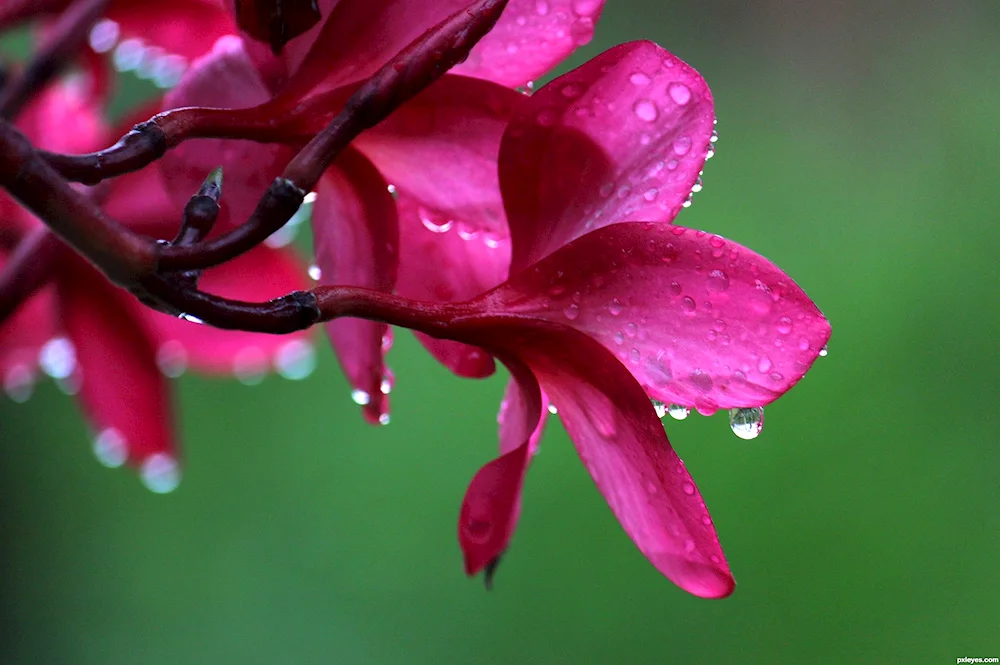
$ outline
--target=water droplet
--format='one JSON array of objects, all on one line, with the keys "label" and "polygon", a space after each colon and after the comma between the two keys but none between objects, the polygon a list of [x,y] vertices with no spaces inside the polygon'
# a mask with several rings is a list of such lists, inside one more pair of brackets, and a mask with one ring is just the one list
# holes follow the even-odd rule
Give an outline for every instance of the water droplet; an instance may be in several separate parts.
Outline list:
[{"label": "water droplet", "polygon": [[710,138],[710,142],[714,144],[718,141],[719,137],[718,133],[714,128],[713,130]]},{"label": "water droplet", "polygon": [[807,351],[810,349],[811,345],[808,339],[804,337],[799,339],[799,349],[802,351]]},{"label": "water droplet", "polygon": [[543,16],[547,15],[549,11],[549,3],[545,0],[536,0],[535,6],[535,10],[538,15]]},{"label": "water droplet", "polygon": [[182,319],[188,322],[195,324],[200,324],[198,325],[204,324],[204,321],[199,318],[187,313],[181,313],[178,318]]},{"label": "water droplet", "polygon": [[492,524],[487,520],[471,519],[464,524],[464,530],[468,538],[476,542],[482,543],[487,541],[492,531]]},{"label": "water droplet", "polygon": [[633,322],[629,322],[625,327],[625,333],[627,337],[631,338],[635,338],[637,334],[638,330],[637,325]]},{"label": "water droplet", "polygon": [[387,184],[387,192],[395,198],[398,196],[398,192],[397,187],[393,184],[389,183],[391,184]]},{"label": "water droplet", "polygon": [[602,3],[598,0],[574,0],[572,4],[572,9],[575,14],[580,17],[591,17],[595,13]]},{"label": "water droplet", "polygon": [[778,320],[776,327],[777,331],[782,335],[786,335],[790,333],[792,329],[792,321],[790,317],[786,316],[781,316]]},{"label": "water droplet", "polygon": [[630,81],[635,85],[640,86],[644,86],[648,85],[651,81],[650,77],[644,73],[640,72],[633,72],[630,77]]},{"label": "water droplet", "polygon": [[394,384],[394,375],[390,370],[386,369],[380,384],[380,392],[384,395],[390,394]]},{"label": "water droplet", "polygon": [[739,437],[745,440],[751,440],[757,437],[761,432],[763,428],[763,407],[753,407],[751,408],[736,408],[730,409],[729,414],[730,425],[733,432]]},{"label": "water droplet", "polygon": [[381,413],[378,419],[379,424],[384,426],[389,424],[391,421],[391,417],[389,413]]},{"label": "water droplet", "polygon": [[563,311],[564,315],[568,320],[572,321],[578,318],[579,314],[579,307],[575,304],[569,304]]},{"label": "water droplet", "polygon": [[632,348],[629,354],[629,358],[632,364],[638,364],[641,358],[641,354],[637,348]]},{"label": "water droplet", "polygon": [[109,19],[104,19],[99,21],[94,25],[89,34],[89,44],[94,51],[98,53],[104,53],[110,51],[116,44],[120,35],[120,28],[117,22]]},{"label": "water droplet", "polygon": [[684,420],[689,416],[691,408],[677,404],[670,404],[667,408],[667,412],[674,420]]},{"label": "water droplet", "polygon": [[684,83],[675,82],[668,85],[668,93],[674,102],[679,105],[685,105],[691,100],[691,91]]},{"label": "water droplet", "polygon": [[317,365],[316,353],[312,344],[304,340],[293,340],[280,347],[275,357],[274,364],[279,375],[290,380],[303,380],[313,373]]},{"label": "water droplet", "polygon": [[550,403],[547,408],[548,412],[553,415],[554,415],[558,414],[558,410],[556,406],[555,405]]},{"label": "water droplet", "polygon": [[614,340],[617,345],[622,345],[624,342],[624,337],[621,331],[617,331],[614,337]]},{"label": "water droplet", "polygon": [[679,156],[683,156],[689,152],[691,145],[691,138],[684,136],[686,137],[681,137],[675,140],[673,144],[673,151]]},{"label": "water droplet", "polygon": [[623,310],[623,307],[618,298],[613,298],[611,302],[608,307],[609,312],[612,316],[616,316],[620,315]]},{"label": "water droplet", "polygon": [[684,311],[689,314],[694,314],[696,308],[696,304],[693,298],[689,296],[685,296],[681,301],[681,306]]},{"label": "water droplet", "polygon": [[818,353],[819,357],[826,357],[828,354],[828,349],[826,344],[825,343]]},{"label": "water droplet", "polygon": [[112,426],[101,431],[95,438],[93,444],[94,455],[101,464],[109,468],[116,468],[121,466],[127,461],[128,453],[128,445],[120,431]]},{"label": "water droplet", "polygon": [[686,495],[691,496],[695,494],[695,488],[693,484],[689,482],[684,482],[682,485],[682,490]]},{"label": "water droplet", "polygon": [[655,105],[652,101],[645,99],[637,100],[632,108],[637,118],[646,122],[652,122],[656,120],[658,116],[658,111]]},{"label": "water droplet", "polygon": [[71,341],[65,337],[57,337],[48,341],[41,347],[38,359],[39,365],[46,374],[55,379],[65,379],[71,375],[77,364],[75,348]]},{"label": "water droplet", "polygon": [[3,380],[3,388],[6,395],[13,401],[20,404],[26,402],[33,394],[35,382],[35,376],[27,364],[19,363],[10,367],[6,373]]},{"label": "water droplet", "polygon": [[653,202],[657,198],[658,192],[657,188],[649,188],[643,195],[643,199],[648,202]]},{"label": "water droplet", "polygon": [[723,292],[729,289],[730,285],[730,281],[727,274],[721,270],[717,269],[711,271],[708,278],[707,286],[710,291],[719,292]]},{"label": "water droplet", "polygon": [[240,383],[250,386],[261,383],[268,370],[268,360],[263,351],[256,347],[245,347],[236,354],[233,363],[234,375]]},{"label": "water droplet", "polygon": [[310,278],[314,281],[319,281],[322,277],[322,271],[318,266],[314,264],[308,268],[308,274]]},{"label": "water droplet", "polygon": [[187,352],[183,345],[178,340],[169,340],[159,347],[156,356],[156,362],[162,374],[167,377],[172,378],[176,378],[182,375],[186,371],[188,363],[188,357]]},{"label": "water droplet", "polygon": [[170,455],[163,453],[157,453],[147,458],[143,463],[140,472],[140,476],[143,483],[151,492],[163,494],[171,492],[176,489],[180,481],[180,470],[177,461]]},{"label": "water droplet", "polygon": [[423,226],[428,230],[434,233],[444,233],[450,230],[454,224],[453,220],[440,217],[436,215],[426,208],[418,207],[418,216]]},{"label": "water droplet", "polygon": [[766,355],[759,358],[757,370],[761,373],[766,373],[770,370],[772,366],[772,362],[770,358]]},{"label": "water droplet", "polygon": [[351,393],[351,398],[356,404],[360,406],[365,406],[371,403],[371,397],[369,393],[363,390],[359,389],[354,389]]},{"label": "water droplet", "polygon": [[658,400],[653,399],[651,401],[655,411],[657,417],[662,419],[666,415],[668,408],[666,404]]},{"label": "water droplet", "polygon": [[703,190],[703,184],[702,179],[698,177],[692,187],[690,191],[692,193],[697,193]]},{"label": "water droplet", "polygon": [[702,370],[695,370],[690,374],[689,379],[692,384],[701,392],[709,392],[713,386],[713,381],[711,377]]}]

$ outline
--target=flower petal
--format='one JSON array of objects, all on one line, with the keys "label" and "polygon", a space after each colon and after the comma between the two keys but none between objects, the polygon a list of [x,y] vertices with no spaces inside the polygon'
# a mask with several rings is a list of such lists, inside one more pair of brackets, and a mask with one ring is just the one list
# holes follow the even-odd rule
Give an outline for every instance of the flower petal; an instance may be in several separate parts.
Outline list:
[{"label": "flower petal", "polygon": [[[49,288],[43,288],[21,304],[9,318],[0,323],[0,380],[7,395],[17,401],[24,401],[30,396],[38,375],[38,363],[39,353],[44,344],[53,338],[55,332],[53,291]],[[4,254],[0,251],[0,271],[6,261]]]},{"label": "flower petal", "polygon": [[[170,316],[145,307],[133,299],[131,306],[135,316],[141,323],[154,343],[161,369],[168,374],[178,373],[188,366],[203,372],[251,378],[261,376],[273,366],[281,368],[283,355],[309,338],[307,330],[280,336],[220,329]],[[206,292],[241,301],[264,301],[307,288],[304,270],[290,249],[274,249],[262,244],[241,257],[205,271],[198,286]]]},{"label": "flower petal", "polygon": [[507,359],[512,376],[501,412],[502,455],[480,469],[471,482],[462,504],[459,520],[459,540],[464,556],[466,574],[474,575],[496,560],[506,549],[512,536],[519,516],[524,475],[540,434],[543,409],[542,396],[537,382],[530,369],[517,360]]},{"label": "flower petal", "polygon": [[707,414],[721,408],[762,406],[776,399],[802,378],[831,334],[829,323],[803,290],[773,263],[736,243],[703,232],[658,223],[622,223],[600,229],[579,238],[512,279],[494,294],[504,308],[523,316],[540,317],[582,330],[616,354],[653,398],[694,407]]},{"label": "flower petal", "polygon": [[513,270],[522,268],[586,232],[614,222],[630,220],[672,221],[693,187],[703,166],[713,129],[714,113],[711,94],[703,79],[692,68],[651,42],[634,42],[614,47],[579,68],[547,84],[523,104],[504,135],[499,158],[500,180],[513,240]]},{"label": "flower petal", "polygon": [[195,59],[208,52],[219,37],[236,32],[236,27],[220,2],[213,0],[174,0],[170,2],[149,2],[145,0],[115,0],[110,5],[107,18],[117,23],[121,40],[136,40],[144,46],[155,48],[158,52],[146,53],[146,58],[174,55],[189,59]]},{"label": "flower petal", "polygon": [[63,274],[58,286],[63,325],[75,350],[75,358],[82,376],[79,398],[83,411],[98,435],[94,450],[105,464],[114,466],[127,461],[138,466],[155,457],[160,467],[171,466],[176,476],[176,464],[169,394],[164,378],[157,369],[154,346],[124,303],[128,296],[107,283],[95,270],[81,266]]},{"label": "flower petal", "polygon": [[[312,214],[315,254],[323,283],[369,287],[387,292],[392,290],[396,281],[399,234],[395,204],[381,175],[364,156],[351,148],[343,152],[333,167],[328,169],[320,181]],[[383,341],[388,333],[388,325],[371,321],[347,318],[326,323],[325,328],[347,377],[356,392],[356,399],[364,408],[364,414],[371,423],[384,422],[388,415],[388,398],[381,388],[388,373],[383,360]]]},{"label": "flower petal", "polygon": [[511,0],[494,29],[473,49],[466,61],[453,69],[454,73],[486,79],[511,87],[522,86],[546,73],[568,56],[578,47],[590,43],[605,0]]},{"label": "flower petal", "polygon": [[[693,594],[711,598],[728,596],[735,587],[710,517],[690,475],[670,445],[659,419],[641,387],[614,356],[584,334],[561,325],[538,321],[503,319],[476,322],[477,331],[456,330],[457,335],[490,348],[502,356],[513,354],[530,369],[559,412],[562,421],[581,458],[623,528],[654,566],[680,587]],[[512,484],[508,462],[501,475],[505,482],[490,485],[510,491]]]},{"label": "flower petal", "polygon": [[[397,191],[400,237],[399,277],[396,290],[401,295],[419,300],[445,302],[469,299],[493,287],[504,279],[509,261],[510,241],[495,240],[464,225],[456,226],[456,222],[419,205],[407,192]],[[481,378],[491,375],[496,369],[491,355],[479,348],[448,340],[443,340],[416,333],[417,337],[433,356],[459,376],[471,378]]]},{"label": "flower petal", "polygon": [[[221,165],[223,169],[224,187],[218,226],[241,224],[251,215],[260,197],[281,172],[289,156],[288,148],[242,140],[197,139],[185,142],[168,152],[158,161],[168,191],[180,209],[197,190],[211,171]],[[163,108],[173,108],[193,105],[226,108],[247,108],[256,106],[270,99],[270,94],[247,55],[239,38],[234,37],[218,41],[210,53],[195,62],[176,87],[166,94]]]}]

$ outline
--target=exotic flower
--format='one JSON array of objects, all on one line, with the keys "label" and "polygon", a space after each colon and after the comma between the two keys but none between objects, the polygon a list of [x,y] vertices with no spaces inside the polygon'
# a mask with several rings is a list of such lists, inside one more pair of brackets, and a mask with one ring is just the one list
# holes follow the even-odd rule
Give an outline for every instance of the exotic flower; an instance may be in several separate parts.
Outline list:
[{"label": "exotic flower", "polygon": [[[170,491],[179,481],[178,451],[174,439],[169,390],[164,374],[175,376],[187,366],[211,373],[261,375],[273,366],[294,377],[313,354],[303,332],[288,338],[220,330],[161,314],[140,304],[132,296],[108,283],[93,267],[54,238],[28,213],[12,204],[5,196],[1,224],[5,236],[36,239],[32,270],[42,271],[43,287],[0,325],[0,371],[6,392],[17,400],[28,399],[39,368],[59,381],[64,390],[77,395],[83,411],[95,431],[95,454],[108,467],[129,463],[140,467],[144,483],[155,491]],[[61,151],[85,151],[105,144],[110,134],[101,123],[91,96],[77,82],[51,87],[24,114],[19,125],[43,148]],[[156,171],[146,170],[118,178],[92,191],[105,210],[129,226],[155,237],[173,237],[181,214],[165,194]],[[243,298],[274,297],[303,286],[304,273],[289,253],[261,246],[237,260],[206,272],[200,280],[203,287]],[[10,256],[0,251],[0,268]]]}]

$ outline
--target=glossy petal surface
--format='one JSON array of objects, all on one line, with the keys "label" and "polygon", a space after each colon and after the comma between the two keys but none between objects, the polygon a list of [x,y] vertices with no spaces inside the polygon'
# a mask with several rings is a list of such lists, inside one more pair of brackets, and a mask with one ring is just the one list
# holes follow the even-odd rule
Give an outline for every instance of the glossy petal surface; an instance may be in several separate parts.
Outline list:
[{"label": "glossy petal surface", "polygon": [[[353,150],[346,150],[320,181],[312,217],[316,262],[321,271],[321,283],[363,286],[388,292],[392,290],[396,280],[398,248],[398,224],[395,206],[384,179],[365,157]],[[368,421],[377,422],[388,414],[388,397],[380,390],[387,371],[383,359],[383,339],[389,330],[385,324],[358,319],[346,318],[326,323],[325,328],[350,383],[356,391]]]},{"label": "glossy petal surface", "polygon": [[465,62],[455,67],[452,72],[490,80],[509,87],[523,86],[546,73],[579,47],[590,42],[604,4],[604,0],[511,0],[494,29],[474,48]]},{"label": "glossy petal surface", "polygon": [[651,42],[635,42],[617,46],[545,86],[522,105],[504,136],[499,162],[501,186],[514,244],[513,267],[518,270],[586,232],[611,223],[631,220],[672,221],[690,192],[702,168],[713,128],[714,114],[711,94],[703,79],[687,65]]},{"label": "glossy petal surface", "polygon": [[720,408],[760,406],[775,400],[802,378],[830,336],[830,325],[804,291],[773,263],[748,249],[720,237],[676,226],[652,223],[625,223],[609,226],[581,237],[512,279],[493,295],[503,302],[503,309],[568,325],[587,333],[617,355],[653,398],[710,411]]},{"label": "glossy petal surface", "polygon": [[[144,46],[159,49],[158,55],[175,55],[194,60],[208,51],[219,37],[229,34],[235,34],[236,28],[221,3],[214,0],[173,0],[169,2],[150,2],[146,0],[114,0],[110,5],[107,17],[117,23],[121,40],[139,40]],[[146,57],[156,57],[156,53],[148,53]]]}]

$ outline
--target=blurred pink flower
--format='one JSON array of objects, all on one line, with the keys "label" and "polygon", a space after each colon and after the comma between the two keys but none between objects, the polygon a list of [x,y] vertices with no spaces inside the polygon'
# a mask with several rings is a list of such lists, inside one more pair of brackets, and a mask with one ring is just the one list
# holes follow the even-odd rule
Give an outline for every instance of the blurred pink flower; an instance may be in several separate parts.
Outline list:
[{"label": "blurred pink flower", "polygon": [[[293,374],[301,369],[293,364],[312,357],[305,331],[288,338],[219,330],[149,310],[126,292],[115,287],[83,259],[49,237],[51,264],[48,285],[27,300],[11,318],[0,324],[0,372],[6,392],[19,401],[28,398],[40,369],[58,380],[65,391],[76,394],[85,416],[96,433],[94,444],[98,459],[112,467],[128,462],[140,468],[144,482],[155,491],[170,491],[179,479],[178,453],[173,431],[170,394],[164,374],[175,376],[188,366],[208,373],[262,375],[273,366]],[[46,90],[23,114],[19,126],[39,148],[63,152],[84,152],[107,145],[111,135],[100,121],[93,97],[74,78]],[[259,300],[278,296],[304,287],[304,272],[289,252],[260,247],[232,262],[206,272],[200,282],[208,290],[236,298]],[[93,191],[111,216],[158,239],[176,235],[182,212],[166,195],[156,170],[148,169],[114,179]],[[42,226],[4,194],[0,226],[10,237],[24,237]],[[7,259],[0,251],[0,265]]]}]

